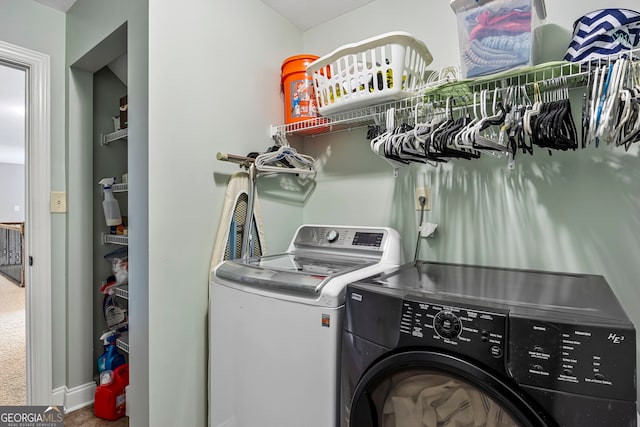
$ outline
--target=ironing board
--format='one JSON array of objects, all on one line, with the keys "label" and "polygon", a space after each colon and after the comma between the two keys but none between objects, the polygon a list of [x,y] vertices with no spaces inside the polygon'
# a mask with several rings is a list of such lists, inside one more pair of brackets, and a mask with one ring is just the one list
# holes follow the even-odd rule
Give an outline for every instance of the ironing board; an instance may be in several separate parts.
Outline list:
[{"label": "ironing board", "polygon": [[[250,192],[250,186],[254,185],[247,172],[237,172],[230,177],[224,199],[223,208],[211,261],[211,269],[224,260],[240,258],[242,254],[242,246],[245,239],[245,227],[251,204],[249,200]],[[251,223],[251,237],[248,241],[252,248],[247,252],[250,256],[261,256],[266,254],[265,241],[260,206],[256,191],[253,191],[253,216]]]}]

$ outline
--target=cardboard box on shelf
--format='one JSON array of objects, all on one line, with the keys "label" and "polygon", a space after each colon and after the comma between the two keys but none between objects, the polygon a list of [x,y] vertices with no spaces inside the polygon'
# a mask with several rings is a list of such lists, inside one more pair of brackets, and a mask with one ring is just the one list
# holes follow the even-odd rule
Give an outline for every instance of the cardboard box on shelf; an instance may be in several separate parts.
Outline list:
[{"label": "cardboard box on shelf", "polygon": [[124,97],[120,98],[120,108],[119,106],[120,114],[120,129],[124,129],[128,127],[128,102],[126,94]]}]

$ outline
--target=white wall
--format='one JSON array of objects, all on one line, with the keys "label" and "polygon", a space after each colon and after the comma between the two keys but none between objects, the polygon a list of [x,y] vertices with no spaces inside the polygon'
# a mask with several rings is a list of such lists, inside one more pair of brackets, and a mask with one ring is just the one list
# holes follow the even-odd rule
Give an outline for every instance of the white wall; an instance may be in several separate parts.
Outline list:
[{"label": "white wall", "polygon": [[[391,169],[383,160],[372,155],[362,130],[305,140],[304,152],[321,158],[323,164],[316,191],[304,210],[304,222],[324,221],[390,225],[400,230],[405,239],[405,255],[412,259],[418,218],[414,208],[414,189],[417,177],[432,189],[432,209],[424,219],[441,225],[436,238],[421,242],[421,258],[428,260],[599,274],[607,279],[633,322],[640,328],[640,288],[637,284],[638,268],[634,260],[640,249],[635,230],[640,226],[640,187],[634,184],[638,179],[638,146],[626,153],[620,149],[594,148],[576,152],[548,154],[538,149],[535,156],[518,155],[516,169],[508,172],[505,161],[488,158],[472,161],[454,161],[442,167],[416,166],[403,169],[398,178],[393,178]],[[448,1],[380,0],[304,33],[305,51],[323,55],[341,45],[380,33],[395,30],[406,30],[427,44],[434,56],[433,69],[460,63],[455,18]],[[549,30],[543,43],[546,50],[563,53],[569,43],[574,20],[590,11],[607,7],[620,7],[638,10],[637,1],[564,0],[547,2]]]},{"label": "white wall", "polygon": [[26,71],[6,65],[0,61],[0,172],[3,176],[2,182],[7,184],[0,191],[0,221],[9,222],[23,222],[25,217],[25,174],[26,104]]},{"label": "white wall", "polygon": [[0,222],[24,222],[25,214],[24,210],[25,204],[25,166],[21,164],[0,163],[0,182],[6,183],[0,187]]},{"label": "white wall", "polygon": [[26,74],[25,70],[13,68],[0,62],[0,182],[5,183],[0,188],[0,222],[25,222],[25,163],[26,93]]}]

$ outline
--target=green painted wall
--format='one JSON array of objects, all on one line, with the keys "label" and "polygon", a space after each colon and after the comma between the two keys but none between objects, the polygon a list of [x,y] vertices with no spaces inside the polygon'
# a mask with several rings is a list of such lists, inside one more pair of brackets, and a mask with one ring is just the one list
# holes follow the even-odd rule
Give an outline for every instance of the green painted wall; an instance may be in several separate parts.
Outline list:
[{"label": "green painted wall", "polygon": [[[258,1],[150,5],[146,2],[80,0],[66,16],[34,2],[0,0],[0,39],[52,55],[52,189],[69,191],[69,215],[52,217],[53,273],[54,387],[81,385],[92,379],[94,341],[91,327],[81,324],[93,315],[77,305],[85,300],[91,262],[84,250],[93,242],[82,235],[94,212],[84,198],[94,189],[89,177],[91,167],[81,166],[91,152],[85,145],[91,138],[91,115],[83,108],[92,105],[92,70],[64,70],[86,55],[97,44],[126,21],[128,34],[130,127],[129,147],[131,280],[139,285],[131,292],[132,360],[132,425],[204,425],[206,421],[206,325],[209,261],[228,175],[238,168],[215,160],[218,151],[240,154],[262,150],[270,144],[268,125],[283,123],[279,90],[280,64],[285,57],[303,52],[323,55],[343,44],[392,30],[407,30],[427,43],[435,57],[433,69],[459,62],[455,18],[447,1],[380,0],[303,33]],[[453,162],[441,168],[408,167],[395,179],[389,166],[370,152],[362,129],[305,139],[302,151],[321,160],[316,187],[302,198],[289,190],[285,181],[261,180],[261,189],[268,250],[272,253],[284,250],[295,227],[304,222],[391,225],[403,233],[406,256],[412,257],[418,216],[413,207],[414,185],[419,180],[432,188],[433,206],[426,219],[441,225],[436,237],[421,244],[423,259],[604,274],[636,324],[640,324],[639,295],[635,281],[638,244],[633,235],[640,217],[640,191],[633,185],[638,153],[597,149],[519,159],[515,170],[508,171],[503,161],[489,158],[473,162]],[[548,2],[549,22],[557,31],[556,51],[575,17],[604,6],[600,1]],[[65,148],[65,92],[67,97],[68,144]],[[173,384],[181,394],[166,393],[166,384]],[[614,6],[634,8],[632,0]]]},{"label": "green painted wall", "polygon": [[[147,200],[148,71],[148,4],[147,0],[119,1],[80,0],[67,12],[66,33],[67,49],[66,62],[68,69],[67,80],[69,88],[67,109],[68,143],[69,168],[68,173],[69,220],[68,247],[69,259],[75,262],[69,265],[69,278],[67,290],[69,309],[67,313],[68,363],[67,387],[71,387],[92,381],[94,368],[93,347],[102,345],[94,339],[93,328],[87,320],[93,318],[93,275],[91,255],[93,251],[92,220],[94,216],[92,198],[95,187],[92,176],[93,134],[93,73],[124,52],[128,54],[129,135],[128,142],[129,206],[129,280],[137,285],[129,290],[130,303],[136,307],[129,312],[131,348],[130,347],[131,425],[149,425],[149,414],[148,313],[148,207]],[[126,35],[123,46],[104,46],[101,42],[117,30],[122,31],[126,23]]]},{"label": "green painted wall", "polygon": [[[66,164],[65,141],[65,88],[64,77],[65,43],[65,14],[44,6],[33,1],[13,0],[0,0],[0,40],[25,48],[49,55],[51,63],[51,191],[65,191]],[[53,366],[53,389],[57,388],[65,384],[66,335],[64,331],[66,303],[65,297],[66,275],[66,220],[65,215],[51,215],[52,275],[51,279]]]},{"label": "green painted wall", "polygon": [[[112,264],[103,257],[108,253],[121,247],[102,244],[101,234],[110,231],[105,222],[102,203],[104,198],[101,186],[96,184],[104,177],[117,177],[117,182],[121,182],[122,174],[127,172],[128,156],[128,143],[127,139],[118,140],[103,146],[100,139],[101,134],[107,134],[115,131],[112,117],[119,115],[119,102],[121,97],[127,95],[127,87],[109,68],[105,67],[94,73],[93,86],[93,169],[92,173],[93,195],[92,199],[93,213],[93,282],[93,334],[95,343],[92,360],[96,361],[104,351],[98,340],[107,327],[103,312],[103,302],[104,296],[100,291],[100,284],[112,274]],[[123,216],[128,215],[128,194],[123,192],[113,193],[119,204],[120,211]],[[126,308],[127,302],[117,298],[116,303]],[[93,363],[94,376],[98,376],[97,363]]]},{"label": "green painted wall", "polygon": [[[640,246],[635,231],[640,224],[640,187],[635,185],[639,163],[637,146],[629,151],[604,147],[550,155],[539,149],[534,156],[518,155],[515,170],[507,170],[506,160],[486,156],[476,161],[454,161],[441,167],[415,166],[404,168],[395,179],[390,166],[371,152],[362,129],[305,140],[304,151],[321,159],[322,168],[314,195],[304,207],[304,222],[335,222],[388,225],[398,229],[404,237],[405,256],[413,259],[419,215],[415,210],[414,193],[417,182],[429,186],[432,192],[432,210],[426,214],[425,220],[439,225],[436,237],[421,242],[421,258],[428,260],[599,274],[607,279],[633,322],[640,326],[640,291],[637,262]],[[455,17],[447,1],[417,2],[406,0],[379,0],[351,13],[304,32],[305,50],[321,55],[327,54],[338,46],[388,31],[401,30],[408,31],[426,43],[434,55],[433,69],[460,63]],[[561,2],[547,2],[548,17],[543,42],[548,59],[559,59],[568,45],[574,20],[590,11],[607,7],[638,8],[635,1],[612,2],[570,0]]]},{"label": "green painted wall", "polygon": [[[207,424],[207,382],[208,344],[207,329],[208,293],[210,261],[229,175],[238,171],[238,165],[215,160],[217,151],[245,155],[252,151],[263,151],[272,144],[268,125],[282,122],[282,105],[279,93],[280,67],[282,59],[301,52],[302,33],[258,0],[205,2],[188,0],[174,4],[150,2],[149,17],[149,108],[149,316],[150,421],[150,425],[186,425],[201,426]],[[280,201],[282,191],[266,178],[260,181],[262,205],[268,252],[283,250],[302,217],[302,203]]]}]

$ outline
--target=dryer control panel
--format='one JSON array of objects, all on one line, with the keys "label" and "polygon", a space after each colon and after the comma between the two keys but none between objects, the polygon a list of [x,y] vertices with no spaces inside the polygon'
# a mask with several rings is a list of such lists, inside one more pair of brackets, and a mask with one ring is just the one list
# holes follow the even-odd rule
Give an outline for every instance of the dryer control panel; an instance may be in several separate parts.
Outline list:
[{"label": "dryer control panel", "polygon": [[632,401],[636,400],[636,344],[635,330],[618,325],[611,326],[553,322],[511,316],[510,321],[510,349],[509,366],[513,377],[518,383],[543,388],[601,397]]},{"label": "dryer control panel", "polygon": [[444,349],[448,351],[457,352],[502,372],[505,372],[506,334],[506,313],[491,312],[474,307],[447,305],[434,301],[412,301],[405,298],[402,305],[399,346],[427,346]]}]

